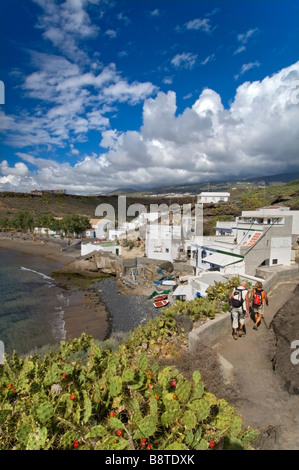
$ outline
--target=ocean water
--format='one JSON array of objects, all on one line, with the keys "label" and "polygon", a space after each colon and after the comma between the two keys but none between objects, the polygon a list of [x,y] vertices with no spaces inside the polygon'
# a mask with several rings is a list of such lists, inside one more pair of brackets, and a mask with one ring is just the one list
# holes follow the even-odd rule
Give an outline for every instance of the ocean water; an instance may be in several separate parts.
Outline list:
[{"label": "ocean water", "polygon": [[14,349],[20,354],[26,354],[39,347],[50,344],[56,344],[65,338],[65,334],[63,317],[64,309],[68,304],[69,300],[67,292],[56,284],[50,273],[59,267],[57,263],[39,256],[0,248],[0,340],[3,341],[6,353],[11,353]]}]

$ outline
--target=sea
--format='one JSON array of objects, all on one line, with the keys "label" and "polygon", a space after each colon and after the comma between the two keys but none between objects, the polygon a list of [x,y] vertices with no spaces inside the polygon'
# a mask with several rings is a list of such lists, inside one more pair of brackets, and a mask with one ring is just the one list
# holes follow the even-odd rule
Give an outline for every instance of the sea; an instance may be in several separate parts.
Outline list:
[{"label": "sea", "polygon": [[51,276],[52,272],[61,266],[56,262],[39,256],[16,251],[0,248],[0,339],[4,344],[5,353],[11,354],[15,350],[21,355],[29,354],[43,346],[57,344],[65,338],[64,322],[63,318],[64,310],[70,301],[67,291],[59,286]]}]

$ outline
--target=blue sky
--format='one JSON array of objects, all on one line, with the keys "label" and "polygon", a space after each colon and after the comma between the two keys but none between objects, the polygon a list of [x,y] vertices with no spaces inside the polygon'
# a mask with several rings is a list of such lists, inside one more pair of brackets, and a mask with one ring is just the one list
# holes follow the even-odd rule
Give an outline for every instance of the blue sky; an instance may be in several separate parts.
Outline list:
[{"label": "blue sky", "polygon": [[299,169],[298,147],[299,57],[299,6],[296,0],[209,0],[8,0],[0,2],[1,32],[0,79],[5,87],[5,103],[0,105],[0,191],[28,191],[35,189],[65,189],[68,193],[87,194],[109,191],[119,187],[149,188],[172,184],[185,184],[287,172]]}]

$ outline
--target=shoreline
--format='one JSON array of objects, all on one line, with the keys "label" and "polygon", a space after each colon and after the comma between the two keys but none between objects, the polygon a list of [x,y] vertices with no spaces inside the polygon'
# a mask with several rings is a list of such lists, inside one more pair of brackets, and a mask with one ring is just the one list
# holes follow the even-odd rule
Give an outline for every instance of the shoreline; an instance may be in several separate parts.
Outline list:
[{"label": "shoreline", "polygon": [[[70,300],[68,305],[63,308],[64,312],[62,320],[64,323],[65,341],[78,338],[84,333],[94,337],[96,339],[102,341],[108,338],[111,331],[109,317],[106,307],[92,287],[92,283],[98,279],[73,278],[68,275],[60,275],[54,277],[55,284],[67,291]],[[59,241],[54,241],[47,239],[37,239],[27,234],[18,236],[14,234],[13,239],[10,234],[0,234],[0,248],[3,249],[25,253],[33,257],[40,257],[50,262],[48,270],[45,274],[52,275],[53,270],[58,269],[74,260],[74,254],[60,251],[68,245]],[[52,263],[55,269],[49,269]],[[90,284],[86,288],[86,282]]]}]

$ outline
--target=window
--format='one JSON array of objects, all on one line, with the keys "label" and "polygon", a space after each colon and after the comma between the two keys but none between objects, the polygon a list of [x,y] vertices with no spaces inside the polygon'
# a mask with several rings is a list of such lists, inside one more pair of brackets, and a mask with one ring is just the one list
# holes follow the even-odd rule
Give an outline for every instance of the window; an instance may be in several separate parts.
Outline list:
[{"label": "window", "polygon": [[274,265],[278,264],[278,259],[273,259],[272,262],[273,266]]}]

